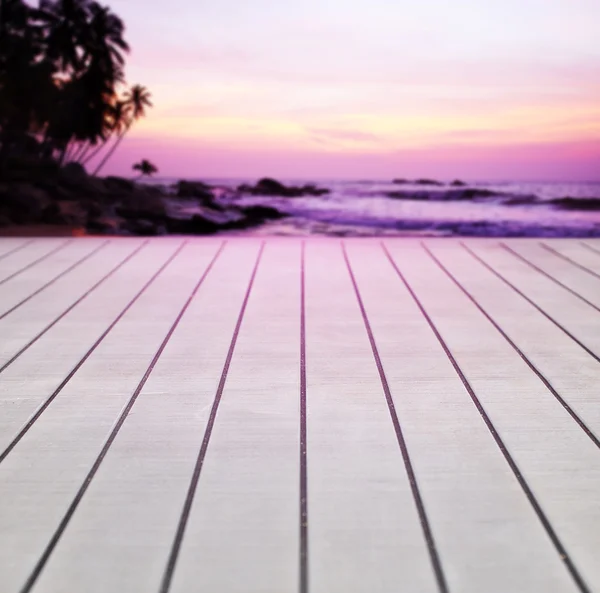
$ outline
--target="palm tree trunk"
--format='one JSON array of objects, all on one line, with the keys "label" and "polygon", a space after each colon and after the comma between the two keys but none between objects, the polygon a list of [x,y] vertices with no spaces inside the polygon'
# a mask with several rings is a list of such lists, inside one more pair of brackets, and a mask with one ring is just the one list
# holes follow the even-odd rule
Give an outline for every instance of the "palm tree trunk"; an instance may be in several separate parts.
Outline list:
[{"label": "palm tree trunk", "polygon": [[62,148],[60,150],[60,156],[58,162],[59,166],[62,166],[65,160],[66,153],[68,148],[68,144],[67,144]]},{"label": "palm tree trunk", "polygon": [[87,142],[82,142],[76,151],[75,150],[71,158],[73,162],[78,162],[79,156],[85,149],[87,145]]},{"label": "palm tree trunk", "polygon": [[85,162],[84,160],[88,152],[92,147],[93,146],[91,143],[87,143],[81,153],[77,155],[77,162],[81,164]]},{"label": "palm tree trunk", "polygon": [[97,175],[98,173],[106,163],[115,151],[123,139],[125,135],[129,129],[128,125],[123,132],[118,138],[116,142],[114,143],[112,147],[105,156],[96,169],[93,173],[93,175]]},{"label": "palm tree trunk", "polygon": [[71,161],[73,150],[76,146],[76,142],[70,142],[67,146],[65,152],[64,160],[67,162]]},{"label": "palm tree trunk", "polygon": [[89,161],[93,159],[104,147],[107,143],[109,139],[108,138],[102,142],[98,147],[83,160],[82,159],[82,164],[85,164],[84,165]]},{"label": "palm tree trunk", "polygon": [[82,141],[80,146],[70,155],[71,160],[74,162],[78,162],[79,156],[83,153],[87,146],[87,142],[86,141]]}]

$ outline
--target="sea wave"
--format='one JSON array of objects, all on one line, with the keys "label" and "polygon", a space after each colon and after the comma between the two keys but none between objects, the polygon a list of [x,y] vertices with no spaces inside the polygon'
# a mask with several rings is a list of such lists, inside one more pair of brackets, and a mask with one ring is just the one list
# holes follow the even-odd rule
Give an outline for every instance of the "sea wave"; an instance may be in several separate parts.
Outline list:
[{"label": "sea wave", "polygon": [[[390,181],[364,180],[357,181],[319,180],[314,183],[331,191],[327,194],[319,196],[284,197],[249,195],[236,191],[240,185],[256,182],[248,179],[203,179],[214,187],[215,200],[225,206],[230,203],[246,206],[261,205],[275,208],[286,215],[285,219],[268,223],[260,229],[246,232],[259,233],[305,235],[312,234],[346,236],[403,235],[525,237],[600,237],[600,182],[568,183],[474,182],[459,186],[447,183],[443,185],[395,184]],[[290,179],[282,182],[301,187],[308,181]],[[167,186],[174,181],[162,179],[155,182]],[[186,212],[193,214],[195,205],[188,203]]]}]

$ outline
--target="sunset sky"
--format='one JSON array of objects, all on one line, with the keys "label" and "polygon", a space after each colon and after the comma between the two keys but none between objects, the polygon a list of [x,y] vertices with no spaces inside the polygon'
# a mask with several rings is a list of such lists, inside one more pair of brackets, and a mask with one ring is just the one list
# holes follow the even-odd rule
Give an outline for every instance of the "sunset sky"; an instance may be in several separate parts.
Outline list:
[{"label": "sunset sky", "polygon": [[133,161],[149,157],[165,176],[220,177],[381,178],[420,175],[474,179],[600,179],[600,4],[599,0],[343,0],[170,0],[111,0],[108,5],[125,21],[132,51],[127,62],[127,81],[148,86],[155,105],[145,120],[137,124],[104,172],[130,174]]}]

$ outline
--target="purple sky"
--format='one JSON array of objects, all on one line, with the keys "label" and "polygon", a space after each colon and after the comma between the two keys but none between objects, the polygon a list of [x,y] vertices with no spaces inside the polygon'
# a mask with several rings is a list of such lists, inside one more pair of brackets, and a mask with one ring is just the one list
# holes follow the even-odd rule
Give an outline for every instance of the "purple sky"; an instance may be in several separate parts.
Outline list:
[{"label": "purple sky", "polygon": [[272,175],[286,177],[385,177],[423,175],[445,177],[523,179],[600,179],[600,2],[596,0],[494,0],[488,3],[471,0],[307,0],[292,2],[269,0],[223,0],[215,1],[173,0],[167,5],[150,0],[113,0],[109,6],[125,20],[132,50],[127,67],[128,82],[145,84],[152,93],[155,106],[132,130],[104,172],[130,175],[133,161],[149,157],[164,176],[223,177]]}]

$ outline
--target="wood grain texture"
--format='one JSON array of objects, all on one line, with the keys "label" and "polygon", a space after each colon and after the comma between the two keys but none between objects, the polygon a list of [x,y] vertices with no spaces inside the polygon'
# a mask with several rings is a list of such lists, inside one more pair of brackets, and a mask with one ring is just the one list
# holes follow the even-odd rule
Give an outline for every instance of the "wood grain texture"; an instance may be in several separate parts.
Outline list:
[{"label": "wood grain texture", "polygon": [[401,591],[432,593],[575,593],[600,592],[600,508],[597,503],[600,484],[600,341],[600,240],[468,239],[360,239],[290,238],[131,238],[0,239],[0,592],[5,593],[204,593],[394,593]]}]

